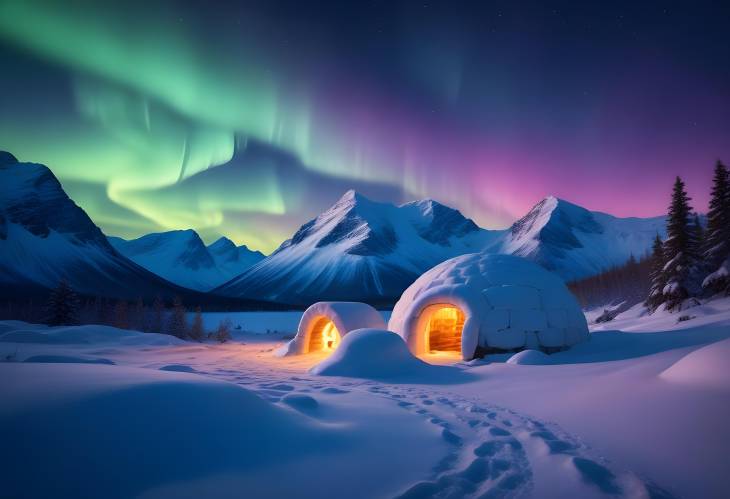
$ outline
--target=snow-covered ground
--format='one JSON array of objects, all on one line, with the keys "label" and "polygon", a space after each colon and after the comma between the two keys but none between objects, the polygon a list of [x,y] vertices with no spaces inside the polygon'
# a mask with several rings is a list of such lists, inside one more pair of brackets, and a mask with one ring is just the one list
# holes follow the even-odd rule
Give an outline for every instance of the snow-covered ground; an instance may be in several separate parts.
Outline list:
[{"label": "snow-covered ground", "polygon": [[[528,351],[507,364],[508,354],[465,363],[446,356],[424,358],[436,367],[414,360],[385,332],[370,330],[349,339],[316,376],[308,370],[325,359],[324,353],[281,358],[272,354],[295,330],[300,312],[233,314],[234,341],[223,345],[186,343],[167,336],[139,333],[100,326],[51,328],[12,321],[0,322],[0,407],[0,435],[4,452],[2,491],[8,497],[404,497],[728,497],[727,456],[730,434],[730,300],[719,300],[686,311],[691,319],[677,323],[677,313],[643,317],[631,309],[609,323],[595,326],[590,341],[545,359]],[[212,328],[222,316],[205,315],[206,324]]]}]

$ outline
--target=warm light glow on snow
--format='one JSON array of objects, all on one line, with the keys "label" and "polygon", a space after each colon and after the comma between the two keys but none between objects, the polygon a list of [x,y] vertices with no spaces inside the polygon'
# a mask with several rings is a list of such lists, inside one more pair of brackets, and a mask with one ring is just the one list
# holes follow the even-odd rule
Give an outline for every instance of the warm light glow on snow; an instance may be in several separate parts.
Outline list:
[{"label": "warm light glow on snow", "polygon": [[327,351],[331,351],[335,349],[338,344],[340,339],[340,335],[334,323],[330,321],[322,328],[322,340],[323,350]]}]

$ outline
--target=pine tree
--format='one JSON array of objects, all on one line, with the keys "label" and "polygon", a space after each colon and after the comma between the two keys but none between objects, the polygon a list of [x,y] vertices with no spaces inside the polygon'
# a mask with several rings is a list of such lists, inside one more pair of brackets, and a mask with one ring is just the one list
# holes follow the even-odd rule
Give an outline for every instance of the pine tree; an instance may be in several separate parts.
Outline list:
[{"label": "pine tree", "polygon": [[651,256],[651,269],[650,273],[651,285],[645,304],[651,311],[655,310],[664,300],[663,290],[666,284],[664,273],[665,260],[664,255],[664,248],[661,239],[657,233],[654,241]]},{"label": "pine tree", "polygon": [[189,335],[192,340],[196,341],[202,341],[205,335],[203,322],[202,318],[201,307],[196,307],[195,311],[195,315],[191,326]]},{"label": "pine tree", "polygon": [[696,261],[700,261],[702,258],[703,250],[705,243],[706,234],[704,229],[702,226],[699,214],[695,213],[691,227],[691,254]]},{"label": "pine tree", "polygon": [[186,315],[186,311],[179,297],[174,297],[173,306],[168,325],[168,333],[173,335],[181,339],[185,339],[188,335],[189,331]]},{"label": "pine tree", "polygon": [[667,227],[667,239],[664,245],[664,254],[666,262],[664,269],[664,278],[666,283],[663,289],[663,293],[667,306],[670,310],[679,308],[684,300],[690,296],[693,286],[690,280],[690,267],[696,263],[692,256],[692,231],[689,221],[692,209],[689,203],[690,199],[685,190],[685,185],[681,178],[677,177],[674,184],[671,203],[669,209]]},{"label": "pine tree", "polygon": [[730,258],[730,173],[725,165],[719,159],[716,164],[713,179],[713,184],[707,217],[707,225],[703,255],[707,270],[711,273],[703,283],[703,287],[709,292],[713,294],[726,289],[730,290],[730,281],[726,275],[716,272],[723,262]]},{"label": "pine tree", "polygon": [[47,310],[47,324],[52,325],[72,325],[77,323],[77,317],[79,306],[79,301],[76,294],[66,280],[61,280],[57,288],[52,291],[50,295]]}]

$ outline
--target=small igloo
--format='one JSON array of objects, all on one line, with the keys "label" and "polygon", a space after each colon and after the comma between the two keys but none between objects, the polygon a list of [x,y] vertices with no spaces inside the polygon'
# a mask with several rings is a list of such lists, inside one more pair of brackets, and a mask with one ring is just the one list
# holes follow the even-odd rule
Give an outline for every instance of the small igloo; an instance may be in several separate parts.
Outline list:
[{"label": "small igloo", "polygon": [[303,314],[295,337],[279,351],[279,355],[290,355],[303,354],[311,352],[331,352],[336,349],[344,335],[353,330],[362,328],[385,329],[386,325],[382,315],[370,305],[358,302],[317,302],[309,307]]},{"label": "small igloo", "polygon": [[586,320],[578,303],[559,277],[536,264],[517,256],[476,253],[460,256],[446,261],[429,270],[407,288],[395,306],[387,328],[401,335],[412,352],[417,355],[437,351],[458,351],[465,360],[473,359],[477,354],[496,350],[511,351],[527,348],[541,349],[550,353],[586,340],[589,334]]}]

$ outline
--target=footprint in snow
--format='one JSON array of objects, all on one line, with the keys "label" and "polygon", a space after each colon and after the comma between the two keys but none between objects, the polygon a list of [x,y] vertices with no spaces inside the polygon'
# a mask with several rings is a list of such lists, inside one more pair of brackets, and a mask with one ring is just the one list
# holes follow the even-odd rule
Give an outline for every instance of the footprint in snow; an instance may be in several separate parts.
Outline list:
[{"label": "footprint in snow", "polygon": [[321,393],[332,394],[342,394],[349,393],[349,391],[347,390],[343,390],[338,388],[332,387],[328,387],[321,390]]}]

